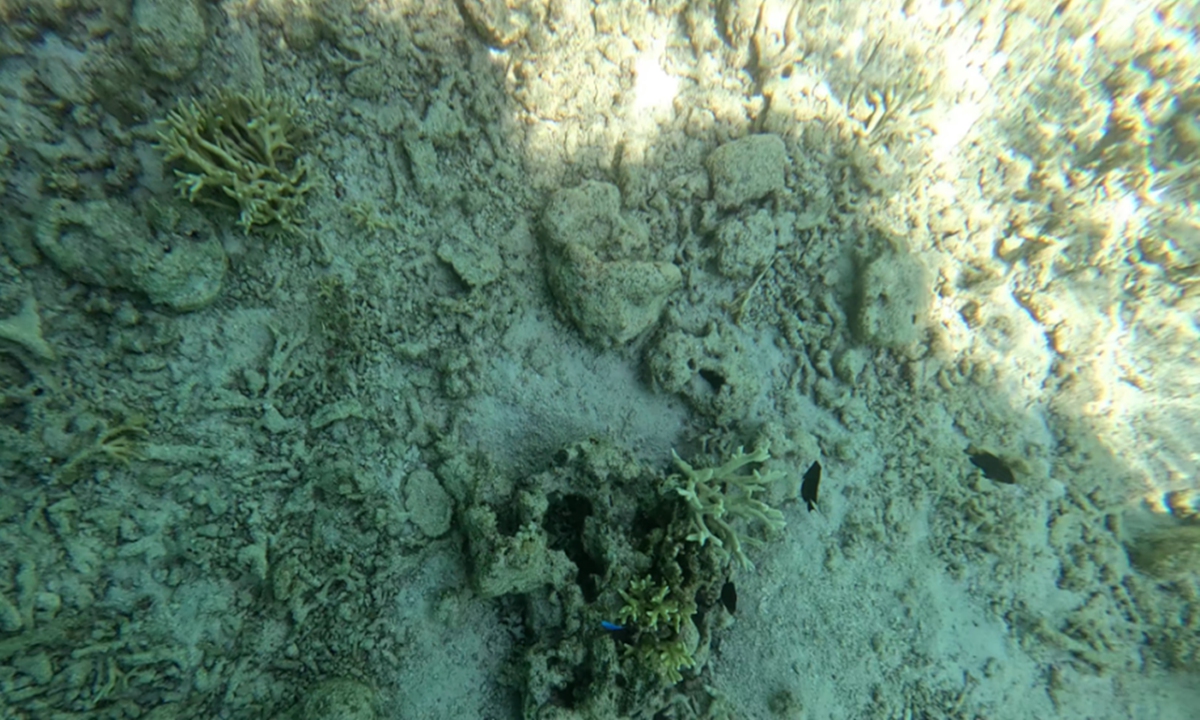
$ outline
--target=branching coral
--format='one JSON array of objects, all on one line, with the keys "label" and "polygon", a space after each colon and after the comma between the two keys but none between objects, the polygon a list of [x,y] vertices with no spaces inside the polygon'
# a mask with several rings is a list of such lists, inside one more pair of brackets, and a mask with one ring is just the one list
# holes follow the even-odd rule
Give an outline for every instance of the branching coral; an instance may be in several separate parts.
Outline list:
[{"label": "branching coral", "polygon": [[618,590],[625,604],[619,612],[618,618],[623,623],[631,623],[643,629],[657,630],[661,627],[669,627],[677,633],[683,620],[696,611],[694,602],[681,604],[675,597],[668,597],[671,588],[666,585],[656,589],[651,578],[647,577],[640,580],[632,580],[629,592]]},{"label": "branching coral", "polygon": [[675,684],[682,680],[681,669],[695,667],[695,659],[682,640],[676,640],[671,642],[654,644],[645,644],[639,647],[639,655],[642,662],[648,666],[653,667],[662,679],[669,684]]},{"label": "branching coral", "polygon": [[303,205],[303,197],[311,187],[306,160],[298,155],[294,145],[299,133],[292,120],[293,110],[285,101],[260,93],[246,94],[229,92],[220,94],[207,104],[182,101],[167,117],[158,136],[166,161],[176,161],[177,190],[191,202],[204,201],[224,205],[231,199],[239,210],[238,224],[247,232],[253,227],[275,223],[286,229],[292,228]]},{"label": "branching coral", "polygon": [[83,470],[90,462],[129,465],[132,461],[142,457],[142,440],[148,433],[145,427],[146,420],[139,415],[135,415],[116,427],[107,427],[100,430],[94,439],[67,461],[58,471],[56,479],[64,484],[71,484],[78,480]]},{"label": "branching coral", "polygon": [[682,680],[680,670],[696,666],[693,654],[695,643],[688,644],[685,639],[689,627],[693,636],[697,633],[691,619],[697,611],[696,603],[690,598],[679,599],[669,585],[656,586],[652,578],[648,576],[631,582],[629,591],[619,590],[620,595],[625,602],[618,615],[620,622],[635,627],[640,632],[635,654],[643,665],[651,669],[666,682],[673,684]]},{"label": "branching coral", "polygon": [[686,538],[703,546],[710,541],[724,549],[744,567],[753,569],[753,565],[743,552],[743,544],[757,544],[757,539],[739,535],[731,523],[740,520],[759,522],[770,530],[781,530],[786,524],[780,511],[757,498],[755,494],[765,490],[768,485],[782,477],[782,473],[775,471],[761,473],[756,469],[747,474],[741,470],[748,465],[769,460],[769,443],[763,443],[758,449],[747,455],[740,446],[731,459],[719,467],[696,469],[675,454],[673,459],[683,475],[671,475],[667,482],[686,502],[689,508],[691,531]]}]

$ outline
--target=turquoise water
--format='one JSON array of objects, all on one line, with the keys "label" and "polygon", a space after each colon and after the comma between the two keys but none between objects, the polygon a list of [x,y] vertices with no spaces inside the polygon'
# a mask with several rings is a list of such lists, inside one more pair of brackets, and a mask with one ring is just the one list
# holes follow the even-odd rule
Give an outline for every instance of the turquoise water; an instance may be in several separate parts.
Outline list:
[{"label": "turquoise water", "polygon": [[1184,4],[1033,5],[904,3],[526,1],[421,3],[404,0],[50,0],[0,6],[0,710],[2,718],[1193,718],[1200,707],[1197,436],[1200,100],[1194,9]]}]

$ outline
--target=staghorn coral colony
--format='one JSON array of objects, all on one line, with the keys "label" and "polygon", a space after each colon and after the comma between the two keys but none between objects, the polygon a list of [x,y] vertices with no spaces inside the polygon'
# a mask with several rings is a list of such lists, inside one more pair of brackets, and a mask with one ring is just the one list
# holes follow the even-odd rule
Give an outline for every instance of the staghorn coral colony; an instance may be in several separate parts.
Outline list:
[{"label": "staghorn coral colony", "polygon": [[262,93],[223,92],[203,103],[192,100],[181,101],[167,116],[159,136],[166,160],[175,164],[176,186],[182,196],[193,202],[208,202],[220,205],[234,204],[238,212],[238,224],[248,233],[253,227],[274,225],[292,230],[311,185],[307,160],[298,154],[294,144],[301,133],[293,121],[294,109],[283,99]]}]

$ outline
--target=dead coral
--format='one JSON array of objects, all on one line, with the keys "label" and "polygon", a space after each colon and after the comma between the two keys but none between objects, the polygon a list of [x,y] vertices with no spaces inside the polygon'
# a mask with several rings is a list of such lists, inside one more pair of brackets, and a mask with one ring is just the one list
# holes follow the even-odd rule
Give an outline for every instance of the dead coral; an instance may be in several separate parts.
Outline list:
[{"label": "dead coral", "polygon": [[92,465],[129,465],[132,461],[142,457],[143,440],[148,434],[145,417],[134,415],[115,427],[101,427],[94,438],[75,454],[59,469],[56,477],[59,482],[69,485],[79,480],[85,469]]},{"label": "dead coral", "polygon": [[167,161],[176,163],[176,186],[182,196],[193,202],[207,202],[227,207],[231,199],[239,211],[238,224],[248,233],[252,227],[276,224],[285,229],[293,229],[304,204],[303,197],[311,187],[306,159],[298,155],[294,143],[301,134],[293,122],[293,108],[284,100],[261,93],[245,94],[228,91],[203,104],[194,101],[182,101],[167,117],[159,134],[159,145]]}]

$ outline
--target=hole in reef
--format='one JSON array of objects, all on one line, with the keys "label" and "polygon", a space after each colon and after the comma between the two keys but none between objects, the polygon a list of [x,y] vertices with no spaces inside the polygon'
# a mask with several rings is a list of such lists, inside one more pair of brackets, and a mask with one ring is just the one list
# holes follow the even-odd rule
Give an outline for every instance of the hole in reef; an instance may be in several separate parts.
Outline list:
[{"label": "hole in reef", "polygon": [[583,537],[586,519],[594,513],[591,501],[582,495],[570,494],[551,499],[543,524],[549,537],[549,545],[551,549],[562,550],[578,569],[576,580],[581,589],[586,602],[593,602],[599,593],[598,582],[604,571],[603,563],[589,554],[584,546]]},{"label": "hole in reef", "polygon": [[726,381],[724,377],[720,373],[706,369],[701,369],[699,373],[702,378],[712,387],[714,394],[719,393]]}]

